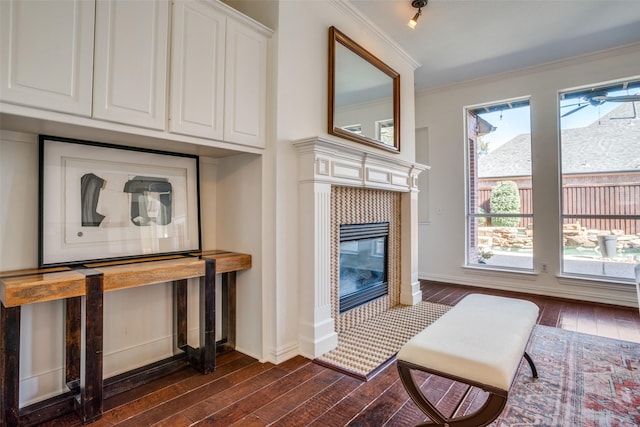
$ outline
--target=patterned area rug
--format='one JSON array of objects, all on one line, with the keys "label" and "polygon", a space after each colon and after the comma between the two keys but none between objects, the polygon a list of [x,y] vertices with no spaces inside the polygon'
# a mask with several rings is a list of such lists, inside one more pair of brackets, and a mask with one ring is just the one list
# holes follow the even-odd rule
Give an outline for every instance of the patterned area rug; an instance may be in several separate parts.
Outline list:
[{"label": "patterned area rug", "polygon": [[451,308],[451,306],[427,302],[421,302],[413,306],[397,306],[339,335],[337,348],[317,358],[315,362],[362,379],[370,379],[389,363],[405,342],[434,321]]},{"label": "patterned area rug", "polygon": [[532,379],[528,365],[523,362],[511,389],[505,411],[490,425],[496,427],[534,426],[633,427],[640,425],[640,344],[610,339],[543,326],[536,326],[530,345],[529,353],[535,361],[539,374],[539,379]]}]

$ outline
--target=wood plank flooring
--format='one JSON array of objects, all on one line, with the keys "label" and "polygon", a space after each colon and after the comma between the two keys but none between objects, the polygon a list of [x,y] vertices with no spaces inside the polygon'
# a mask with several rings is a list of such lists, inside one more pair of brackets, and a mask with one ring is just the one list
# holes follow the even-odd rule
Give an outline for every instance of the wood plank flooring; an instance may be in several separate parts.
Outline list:
[{"label": "wood plank flooring", "polygon": [[433,282],[422,281],[423,300],[451,305],[455,305],[459,300],[470,293],[480,293],[525,299],[536,303],[540,309],[538,324],[579,332],[611,338],[640,343],[640,314],[637,308],[624,307],[592,303],[520,293],[451,285]]},{"label": "wood plank flooring", "polygon": [[[162,379],[106,400],[104,416],[90,426],[172,426],[284,426],[411,426],[424,419],[423,415],[407,395],[399,379],[394,362],[367,383],[318,365],[302,357],[296,357],[278,365],[263,363],[234,351],[219,356],[217,369],[213,374],[203,376],[188,368]],[[637,309],[571,301],[545,297],[426,282],[422,282],[423,300],[453,305],[466,295],[473,292],[518,297],[536,302],[540,308],[539,324],[640,343],[640,316]],[[446,393],[451,398],[462,392],[454,383],[424,374],[424,381],[429,381],[432,392]],[[75,415],[70,414],[45,424],[49,426],[81,426]]]}]

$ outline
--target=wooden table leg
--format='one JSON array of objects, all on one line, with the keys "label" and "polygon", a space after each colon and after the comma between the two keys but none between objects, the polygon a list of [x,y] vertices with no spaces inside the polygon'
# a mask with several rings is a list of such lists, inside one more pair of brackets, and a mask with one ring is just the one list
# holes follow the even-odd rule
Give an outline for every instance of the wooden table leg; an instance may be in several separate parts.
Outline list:
[{"label": "wooden table leg", "polygon": [[187,300],[188,296],[187,281],[186,279],[180,280],[174,282],[174,299],[176,307],[176,325],[177,347],[184,350],[187,346],[188,337],[187,312]]},{"label": "wooden table leg", "polygon": [[7,308],[0,302],[0,371],[3,373],[0,376],[0,425],[13,426],[19,424],[19,376],[20,344],[20,316],[21,310],[19,306]]},{"label": "wooden table leg", "polygon": [[231,350],[235,348],[236,330],[236,271],[222,273],[222,288],[223,308],[222,319],[223,335],[226,339],[226,343],[224,345],[224,350]]},{"label": "wooden table leg", "polygon": [[76,410],[84,423],[92,422],[102,416],[103,408],[103,286],[103,274],[94,270],[82,270],[86,277],[86,290],[82,318],[82,324],[84,332],[84,346],[82,346],[82,352],[80,372],[80,394],[79,399],[76,403]]},{"label": "wooden table leg", "polygon": [[215,371],[216,361],[215,313],[215,260],[207,259],[205,262],[205,276],[200,278],[200,367],[202,372],[206,374]]},{"label": "wooden table leg", "polygon": [[82,337],[81,331],[82,325],[81,319],[82,313],[82,297],[66,298],[65,305],[65,377],[67,386],[70,390],[75,392],[79,391],[80,368]]}]

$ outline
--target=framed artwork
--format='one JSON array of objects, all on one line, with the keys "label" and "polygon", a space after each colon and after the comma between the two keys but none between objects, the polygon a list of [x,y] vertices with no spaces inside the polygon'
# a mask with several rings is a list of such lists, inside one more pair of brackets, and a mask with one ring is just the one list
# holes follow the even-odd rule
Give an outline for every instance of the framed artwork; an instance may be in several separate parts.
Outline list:
[{"label": "framed artwork", "polygon": [[200,250],[199,181],[198,157],[153,150],[147,150],[40,135],[39,141],[40,166],[39,217],[39,267],[71,264],[163,254],[176,254]]}]

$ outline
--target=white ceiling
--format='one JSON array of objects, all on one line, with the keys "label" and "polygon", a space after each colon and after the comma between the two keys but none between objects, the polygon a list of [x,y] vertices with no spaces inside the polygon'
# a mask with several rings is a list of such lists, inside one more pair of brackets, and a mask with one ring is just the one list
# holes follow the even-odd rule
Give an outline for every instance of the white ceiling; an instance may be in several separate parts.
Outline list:
[{"label": "white ceiling", "polygon": [[640,42],[640,0],[431,0],[423,11],[415,30],[410,29],[406,24],[416,11],[411,5],[411,0],[351,0],[351,4],[422,65],[415,72],[416,90],[426,89],[563,59],[617,46]]}]

